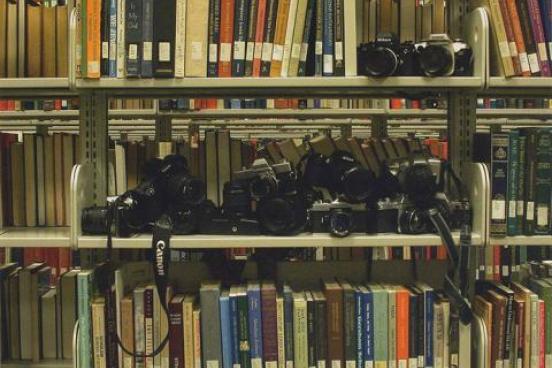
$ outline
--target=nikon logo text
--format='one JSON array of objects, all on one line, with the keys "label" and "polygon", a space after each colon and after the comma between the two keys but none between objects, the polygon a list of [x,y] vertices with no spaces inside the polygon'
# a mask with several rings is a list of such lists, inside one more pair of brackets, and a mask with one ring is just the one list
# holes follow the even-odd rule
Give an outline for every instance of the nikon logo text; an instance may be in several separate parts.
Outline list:
[{"label": "nikon logo text", "polygon": [[165,249],[166,246],[165,241],[161,240],[157,242],[156,247],[156,264],[159,276],[165,276],[165,271],[163,261],[163,253]]}]

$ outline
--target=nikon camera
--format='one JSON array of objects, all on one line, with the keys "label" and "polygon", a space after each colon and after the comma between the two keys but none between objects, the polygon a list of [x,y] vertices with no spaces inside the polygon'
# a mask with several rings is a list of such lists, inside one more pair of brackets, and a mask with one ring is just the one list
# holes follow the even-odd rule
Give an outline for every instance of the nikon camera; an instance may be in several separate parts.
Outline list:
[{"label": "nikon camera", "polygon": [[354,233],[366,233],[367,221],[367,212],[365,204],[352,204],[336,201],[334,202],[318,202],[314,203],[310,210],[309,215],[313,233],[329,233],[334,236],[342,238]]}]

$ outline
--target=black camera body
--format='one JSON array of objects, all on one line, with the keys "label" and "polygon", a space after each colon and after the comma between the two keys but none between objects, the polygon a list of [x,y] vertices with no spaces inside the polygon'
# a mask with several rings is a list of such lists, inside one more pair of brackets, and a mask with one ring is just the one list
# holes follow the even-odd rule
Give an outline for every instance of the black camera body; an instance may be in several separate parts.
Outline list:
[{"label": "black camera body", "polygon": [[336,237],[345,237],[353,233],[367,233],[367,228],[368,212],[364,204],[351,204],[343,202],[315,202],[309,212],[311,227],[313,233],[328,233]]},{"label": "black camera body", "polygon": [[379,33],[375,41],[360,45],[357,50],[358,66],[359,74],[372,77],[401,76],[426,76],[430,77],[447,76],[468,76],[473,75],[473,51],[468,44],[460,40],[451,40],[447,34],[432,34],[427,41],[418,43],[408,42],[400,43],[396,35],[389,33]]},{"label": "black camera body", "polygon": [[418,74],[415,45],[412,42],[400,43],[397,36],[392,33],[379,33],[375,41],[360,45],[357,50],[359,74],[372,77],[382,77],[396,75],[400,75],[405,76]]},{"label": "black camera body", "polygon": [[415,45],[419,68],[424,75],[429,77],[446,76],[469,76],[473,74],[473,52],[468,44],[460,40],[451,40],[447,34],[432,34],[427,41]]}]

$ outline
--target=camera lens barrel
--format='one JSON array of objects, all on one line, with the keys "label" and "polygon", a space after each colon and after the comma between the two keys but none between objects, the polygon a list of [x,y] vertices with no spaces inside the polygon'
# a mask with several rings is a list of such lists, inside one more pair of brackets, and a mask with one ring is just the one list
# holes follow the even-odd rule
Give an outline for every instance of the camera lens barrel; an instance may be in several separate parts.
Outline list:
[{"label": "camera lens barrel", "polygon": [[352,233],[354,226],[354,221],[352,213],[350,211],[334,210],[329,214],[329,222],[330,234],[336,237],[342,238],[346,237]]}]

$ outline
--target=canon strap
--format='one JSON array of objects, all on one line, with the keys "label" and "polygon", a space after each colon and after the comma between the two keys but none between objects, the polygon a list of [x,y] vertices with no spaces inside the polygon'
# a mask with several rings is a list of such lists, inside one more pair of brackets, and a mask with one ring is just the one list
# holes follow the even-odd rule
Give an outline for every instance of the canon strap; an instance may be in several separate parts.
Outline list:
[{"label": "canon strap", "polygon": [[[169,315],[166,297],[167,297],[170,251],[170,241],[172,229],[172,223],[168,215],[164,215],[156,221],[153,227],[152,250],[152,264],[156,288],[162,309],[167,316],[166,320],[169,321]],[[108,282],[102,286],[106,300],[106,306],[107,310],[115,310],[115,298],[111,292],[111,288],[114,283],[114,274],[115,268],[111,257],[113,248],[112,239],[112,233],[111,229],[113,224],[114,212],[118,204],[116,200],[110,207],[107,218],[107,227],[108,231],[107,242],[107,270],[109,274],[106,279]],[[116,341],[120,348],[127,354],[136,358],[150,358],[159,355],[169,341],[169,335],[168,333],[154,350],[150,354],[136,352],[124,346],[116,330],[115,331]]]}]

